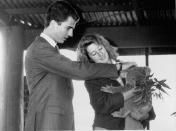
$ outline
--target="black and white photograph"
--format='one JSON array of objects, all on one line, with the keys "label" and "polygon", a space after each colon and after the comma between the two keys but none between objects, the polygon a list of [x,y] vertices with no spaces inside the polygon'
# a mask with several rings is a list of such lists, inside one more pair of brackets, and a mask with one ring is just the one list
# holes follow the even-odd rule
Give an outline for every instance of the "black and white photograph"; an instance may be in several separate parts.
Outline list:
[{"label": "black and white photograph", "polygon": [[125,130],[176,131],[176,0],[0,0],[0,131],[64,131]]}]

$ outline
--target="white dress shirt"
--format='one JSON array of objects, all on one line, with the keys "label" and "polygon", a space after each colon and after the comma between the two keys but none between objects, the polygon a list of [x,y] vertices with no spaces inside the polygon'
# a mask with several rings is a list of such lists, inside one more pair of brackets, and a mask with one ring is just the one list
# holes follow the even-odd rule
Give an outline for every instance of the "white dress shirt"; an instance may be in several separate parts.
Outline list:
[{"label": "white dress shirt", "polygon": [[52,38],[47,35],[43,33],[41,33],[40,36],[41,37],[45,39],[45,41],[46,39],[48,43],[55,48],[57,44]]}]

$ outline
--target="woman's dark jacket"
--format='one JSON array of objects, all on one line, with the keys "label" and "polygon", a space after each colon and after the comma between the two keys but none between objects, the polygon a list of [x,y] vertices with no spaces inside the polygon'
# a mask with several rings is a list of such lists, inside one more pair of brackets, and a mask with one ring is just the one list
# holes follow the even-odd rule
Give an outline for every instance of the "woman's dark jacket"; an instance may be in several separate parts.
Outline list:
[{"label": "woman's dark jacket", "polygon": [[120,86],[120,84],[115,80],[110,79],[106,78],[99,78],[101,79],[87,80],[85,81],[85,85],[87,90],[89,94],[90,99],[90,103],[92,106],[95,112],[95,116],[94,120],[93,127],[100,127],[112,130],[123,130],[125,125],[125,121],[124,118],[116,118],[111,115],[112,112],[117,111],[124,106],[124,98],[122,94],[123,93],[113,93],[115,94],[106,93],[100,90],[101,88],[102,87],[108,85],[116,86]]},{"label": "woman's dark jacket", "polygon": [[[119,82],[115,80],[107,78],[101,78],[97,79],[91,80],[86,80],[85,82],[85,86],[89,94],[90,99],[90,103],[92,106],[95,112],[95,116],[94,120],[93,127],[100,127],[105,128],[111,130],[123,130],[125,126],[125,120],[124,118],[120,118],[114,117],[111,115],[112,112],[117,111],[124,106],[124,99],[122,93],[118,92],[119,93],[110,94],[112,93],[106,93],[100,90],[101,88],[102,87],[108,85],[116,86],[120,86]],[[149,118],[140,122],[144,125],[144,129],[145,128],[147,127],[150,120],[154,120],[156,116],[154,111],[153,108],[152,109],[149,113]]]}]

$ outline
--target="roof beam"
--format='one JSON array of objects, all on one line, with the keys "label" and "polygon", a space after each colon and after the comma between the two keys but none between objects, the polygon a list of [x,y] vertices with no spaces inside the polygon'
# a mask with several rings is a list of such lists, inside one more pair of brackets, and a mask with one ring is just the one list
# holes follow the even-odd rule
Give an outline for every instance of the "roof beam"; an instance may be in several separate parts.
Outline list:
[{"label": "roof beam", "polygon": [[[46,12],[46,8],[20,8],[16,9],[2,9],[9,14],[13,14],[12,15],[14,14],[19,15],[17,14],[22,15],[20,14],[24,15],[27,14],[25,15],[30,14],[44,14]],[[0,12],[2,10],[1,8]]]},{"label": "roof beam", "polygon": [[[105,5],[97,6],[93,5],[91,6],[79,6],[82,10],[84,12],[96,12],[111,11],[121,11],[130,10],[130,8],[124,7],[120,5]],[[16,15],[20,14],[18,15],[23,14],[23,15],[28,14],[44,14],[46,12],[46,8],[17,8],[13,9],[0,9],[1,12],[2,10],[8,13],[9,14],[18,14]]]}]

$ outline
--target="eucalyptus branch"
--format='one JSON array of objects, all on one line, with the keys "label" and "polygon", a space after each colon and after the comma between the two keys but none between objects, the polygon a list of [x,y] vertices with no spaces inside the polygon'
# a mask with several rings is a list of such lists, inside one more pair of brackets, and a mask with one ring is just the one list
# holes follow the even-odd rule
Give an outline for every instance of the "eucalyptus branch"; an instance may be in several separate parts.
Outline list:
[{"label": "eucalyptus branch", "polygon": [[127,71],[127,82],[128,80],[129,84],[133,84],[135,80],[136,86],[138,89],[142,89],[140,91],[136,93],[137,97],[135,101],[136,105],[144,104],[148,102],[151,102],[152,98],[152,96],[161,99],[163,99],[163,93],[168,95],[167,91],[164,89],[171,89],[165,82],[167,81],[165,80],[158,80],[157,78],[153,78],[154,74],[150,74],[150,68],[146,67],[134,67]]}]

